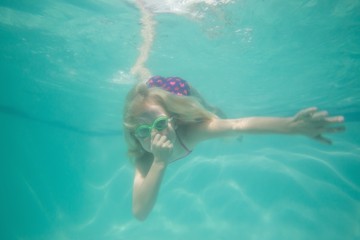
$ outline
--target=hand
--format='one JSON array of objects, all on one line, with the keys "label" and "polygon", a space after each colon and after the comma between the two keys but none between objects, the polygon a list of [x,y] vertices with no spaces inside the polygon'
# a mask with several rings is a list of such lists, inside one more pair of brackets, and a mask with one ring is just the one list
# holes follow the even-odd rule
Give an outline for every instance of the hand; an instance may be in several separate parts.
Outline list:
[{"label": "hand", "polygon": [[161,135],[153,130],[151,137],[152,138],[151,145],[151,152],[153,153],[155,161],[159,163],[162,163],[167,164],[168,161],[172,154],[173,150],[173,144],[165,135]]},{"label": "hand", "polygon": [[322,136],[322,134],[327,133],[334,133],[344,131],[346,127],[337,124],[344,122],[344,116],[339,116],[329,117],[327,111],[319,111],[315,106],[311,108],[305,109],[297,113],[291,120],[290,127],[291,125],[291,132],[304,135],[309,137],[320,142],[327,144],[331,144],[332,142],[331,140]]}]

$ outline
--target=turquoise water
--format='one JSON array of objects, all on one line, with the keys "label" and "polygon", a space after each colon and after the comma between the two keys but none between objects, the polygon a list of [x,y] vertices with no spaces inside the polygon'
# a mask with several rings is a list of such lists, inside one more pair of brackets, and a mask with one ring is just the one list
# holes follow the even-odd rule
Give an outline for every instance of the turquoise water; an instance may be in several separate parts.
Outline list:
[{"label": "turquoise water", "polygon": [[133,82],[128,73],[137,56],[140,43],[140,14],[131,1],[110,0],[94,1],[19,1],[1,0],[0,5],[1,66],[0,95],[1,146],[0,185],[1,239],[127,239],[210,239],[360,239],[360,1],[343,0],[335,1],[233,1],[227,4],[216,4],[184,5],[179,13],[153,8],[157,22],[155,41],[148,64],[153,73],[168,76],[181,76],[191,82],[211,103],[220,107],[231,117],[271,115],[276,116],[290,116],[303,108],[315,105],[335,115],[345,115],[347,132],[331,136],[334,145],[325,146],[302,137],[278,136],[245,136],[241,142],[230,139],[209,141],[199,146],[192,155],[169,166],[155,208],[146,222],[138,222],[131,216],[131,195],[133,168],[126,158],[126,147],[122,135],[121,122],[124,97]]}]

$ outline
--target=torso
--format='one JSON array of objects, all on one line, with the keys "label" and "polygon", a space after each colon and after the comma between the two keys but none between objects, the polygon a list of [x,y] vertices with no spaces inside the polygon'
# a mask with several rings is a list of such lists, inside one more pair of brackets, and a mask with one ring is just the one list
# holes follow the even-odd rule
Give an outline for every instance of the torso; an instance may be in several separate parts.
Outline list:
[{"label": "torso", "polygon": [[204,135],[204,126],[204,122],[198,122],[200,123],[195,123],[190,125],[184,126],[179,126],[179,127],[176,131],[177,139],[176,143],[174,145],[173,155],[170,161],[171,162],[181,159],[189,155],[198,143],[203,141],[207,139]]},{"label": "torso", "polygon": [[192,148],[191,148],[187,145],[188,143],[188,141],[186,141],[186,137],[183,135],[178,131],[176,131],[176,141],[174,145],[174,148],[172,156],[169,162],[170,163],[171,163],[186,157],[192,152]]}]

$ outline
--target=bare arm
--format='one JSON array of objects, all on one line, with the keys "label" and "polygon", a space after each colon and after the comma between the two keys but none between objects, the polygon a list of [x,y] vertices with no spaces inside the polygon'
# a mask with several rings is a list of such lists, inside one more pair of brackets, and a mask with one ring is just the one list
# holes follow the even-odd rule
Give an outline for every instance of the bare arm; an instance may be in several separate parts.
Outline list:
[{"label": "bare arm", "polygon": [[133,213],[136,218],[140,220],[145,220],[148,215],[151,211],[155,203],[161,184],[166,168],[166,164],[162,164],[158,161],[154,159],[149,169],[145,172],[137,167],[135,171],[133,191]]},{"label": "bare arm", "polygon": [[155,25],[156,23],[151,12],[144,7],[143,1],[139,0],[135,0],[134,2],[139,9],[141,14],[141,22],[142,26],[141,31],[142,41],[141,45],[139,49],[139,55],[134,65],[131,70],[131,74],[138,78],[141,81],[145,81],[151,77],[151,73],[149,69],[145,65],[149,57],[150,51],[154,40],[155,30]]},{"label": "bare arm", "polygon": [[235,119],[214,119],[208,123],[197,128],[196,133],[197,136],[193,135],[191,137],[198,138],[197,141],[205,140],[211,138],[231,136],[235,136],[248,133],[253,134],[292,134],[303,135],[326,144],[331,144],[331,140],[322,136],[324,135],[322,134],[339,132],[345,130],[344,126],[337,125],[345,120],[342,116],[329,117],[327,111],[318,111],[317,108],[309,108],[299,112],[293,117],[282,118],[280,117],[254,117]]},{"label": "bare arm", "polygon": [[160,134],[152,132],[152,136],[151,145],[151,151],[153,159],[141,159],[137,162],[134,180],[133,193],[133,213],[136,218],[140,220],[145,220],[151,211],[155,203],[161,184],[168,162],[173,150],[173,144],[168,140],[166,136],[161,136]]}]

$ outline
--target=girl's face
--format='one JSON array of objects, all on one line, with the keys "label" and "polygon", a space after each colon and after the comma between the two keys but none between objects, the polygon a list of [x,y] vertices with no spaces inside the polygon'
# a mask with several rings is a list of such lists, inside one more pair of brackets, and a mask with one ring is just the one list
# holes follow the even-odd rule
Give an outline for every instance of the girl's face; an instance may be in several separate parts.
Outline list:
[{"label": "girl's face", "polygon": [[[156,135],[153,134],[159,134],[162,136],[166,136],[168,140],[170,140],[173,144],[176,140],[175,126],[173,120],[163,121],[161,117],[165,117],[170,120],[172,116],[169,116],[166,112],[161,106],[154,104],[147,104],[146,109],[148,110],[139,116],[137,129],[140,125],[144,128],[151,127],[144,130],[150,130],[150,135],[143,134],[135,135],[145,151],[151,152],[151,147],[152,137]],[[164,123],[168,126],[162,124]]]}]

